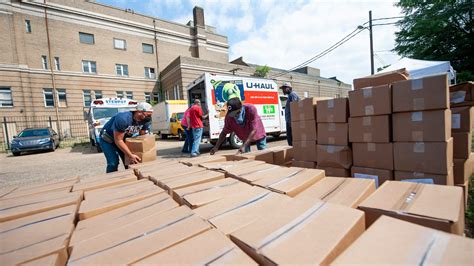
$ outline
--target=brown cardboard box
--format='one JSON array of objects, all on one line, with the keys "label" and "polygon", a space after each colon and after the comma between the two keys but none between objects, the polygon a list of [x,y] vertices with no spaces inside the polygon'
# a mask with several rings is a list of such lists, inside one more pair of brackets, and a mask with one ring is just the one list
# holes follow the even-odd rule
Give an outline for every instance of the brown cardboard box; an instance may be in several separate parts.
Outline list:
[{"label": "brown cardboard box", "polygon": [[317,139],[317,130],[316,121],[314,120],[302,120],[300,121],[296,121],[291,123],[292,134],[294,142],[295,141],[316,141]]},{"label": "brown cardboard box", "polygon": [[348,146],[348,123],[318,123],[317,127],[318,135],[318,144],[327,145],[333,145]]},{"label": "brown cardboard box", "polygon": [[54,253],[54,254],[43,257],[24,263],[20,264],[26,266],[58,266],[65,265],[67,261],[67,257],[66,257],[62,255],[67,255],[65,254],[59,255],[59,253]]},{"label": "brown cardboard box", "polygon": [[463,184],[468,180],[469,180],[473,172],[474,166],[474,155],[472,152],[468,160],[462,159],[454,159],[454,184]]},{"label": "brown cardboard box", "polygon": [[414,79],[405,81],[401,81],[394,83],[392,88],[393,104],[393,113],[440,109],[449,109],[449,97],[448,78],[446,73],[441,75],[431,76],[420,79]]},{"label": "brown cardboard box", "polygon": [[292,168],[288,169],[294,169],[294,172],[287,174],[280,174],[276,173],[275,175],[264,174],[262,175],[266,176],[252,183],[253,184],[267,189],[279,193],[284,194],[291,197],[295,197],[299,193],[303,191],[310,186],[319,181],[325,176],[325,172],[322,170],[313,169],[297,168]]},{"label": "brown cardboard box", "polygon": [[450,169],[448,174],[434,174],[419,172],[413,172],[395,171],[394,176],[396,177],[393,179],[399,181],[414,182],[430,184],[447,185],[451,186],[455,184],[454,183],[453,171],[454,170]]},{"label": "brown cardboard box", "polygon": [[444,110],[422,111],[412,112],[396,113],[392,115],[393,123],[393,137],[395,142],[404,142],[427,141],[445,141],[451,138],[451,112],[448,108]]},{"label": "brown cardboard box", "polygon": [[387,181],[370,196],[360,204],[358,208],[366,212],[366,225],[369,226],[382,215],[385,215],[443,231],[460,235],[464,234],[464,201],[461,188],[453,186],[436,185],[394,181]]},{"label": "brown cardboard box", "polygon": [[151,134],[146,134],[148,135],[143,135],[131,138],[127,138],[125,141],[126,144],[132,153],[144,153],[154,148],[156,149],[155,135]]},{"label": "brown cardboard box", "polygon": [[466,106],[464,107],[459,107],[453,108],[451,109],[452,115],[452,132],[456,133],[465,132],[471,132],[474,125],[474,107]]},{"label": "brown cardboard box", "polygon": [[175,167],[163,169],[158,167],[157,168],[144,171],[140,172],[143,174],[157,185],[159,181],[163,179],[169,178],[174,176],[175,177],[187,175],[191,175],[198,172],[204,171],[206,170],[200,167],[188,167],[181,164],[182,167]]},{"label": "brown cardboard box", "polygon": [[386,115],[391,114],[392,110],[391,86],[387,84],[382,86],[370,87],[364,88],[359,90],[349,91],[349,96],[350,116],[353,117],[369,116],[378,115]]},{"label": "brown cardboard box", "polygon": [[[156,150],[156,146],[152,148],[151,148],[145,152],[133,152],[133,154],[137,155],[140,159],[140,163],[148,162],[156,160],[157,151]],[[129,157],[127,156],[125,156],[125,165],[130,165]]]},{"label": "brown cardboard box", "polygon": [[362,142],[383,143],[387,143],[391,141],[391,130],[390,115],[384,115],[380,116],[351,117],[349,117],[349,142]]},{"label": "brown cardboard box", "polygon": [[271,178],[276,177],[274,178],[285,177],[290,176],[295,174],[302,170],[302,168],[286,167],[278,166],[274,165],[270,165],[267,167],[257,171],[253,171],[249,173],[247,172],[240,174],[233,174],[232,177],[246,183],[253,184],[258,180],[270,177]]},{"label": "brown cardboard box", "polygon": [[227,161],[227,157],[218,155],[214,156],[208,155],[210,156],[200,156],[198,157],[181,159],[179,162],[188,166],[198,166],[203,163],[219,162],[223,162]]},{"label": "brown cardboard box", "polygon": [[258,151],[253,151],[251,152],[234,155],[226,156],[228,160],[238,160],[251,159],[261,161],[263,161],[270,164],[273,164],[273,152],[268,150],[256,150]]},{"label": "brown cardboard box", "polygon": [[461,159],[468,159],[471,152],[472,142],[472,132],[468,132],[470,133],[452,133],[453,139],[453,154],[454,158]]},{"label": "brown cardboard box", "polygon": [[449,91],[450,89],[450,103],[451,107],[466,106],[473,106],[474,104],[474,82],[470,81],[450,86]]},{"label": "brown cardboard box", "polygon": [[293,143],[294,159],[300,161],[317,161],[317,142],[315,141],[293,141]]},{"label": "brown cardboard box", "polygon": [[211,229],[200,234],[163,251],[142,260],[133,265],[209,265],[213,264],[220,265],[256,265],[258,264],[236,246],[233,242],[217,230],[215,229]]},{"label": "brown cardboard box", "polygon": [[83,242],[75,246],[70,255],[68,263],[76,265],[97,265],[102,264],[117,265],[132,264],[166,249],[202,233],[210,229],[210,225],[195,215],[189,208],[182,206],[168,211],[153,215],[147,217],[137,221],[130,221],[130,224],[116,229]]},{"label": "brown cardboard box", "polygon": [[18,186],[7,186],[9,187],[0,188],[0,199],[1,199],[6,196],[13,192],[19,188]]},{"label": "brown cardboard box", "polygon": [[242,178],[240,177],[245,176],[253,174],[257,174],[263,172],[271,171],[275,169],[281,169],[285,168],[280,166],[269,164],[260,164],[262,165],[257,165],[249,167],[244,167],[246,166],[231,168],[225,171],[227,177],[231,177],[237,179]]},{"label": "brown cardboard box", "polygon": [[132,182],[137,181],[137,178],[132,171],[128,170],[121,172],[113,172],[109,178],[107,175],[101,175],[100,174],[101,178],[95,178],[84,180],[74,185],[71,191],[89,191],[93,190],[112,186]]},{"label": "brown cardboard box", "polygon": [[318,102],[317,115],[317,123],[347,123],[347,118],[349,114],[348,106],[348,102],[347,98],[338,98],[334,99],[326,100]]},{"label": "brown cardboard box", "polygon": [[273,152],[273,163],[277,165],[282,165],[286,163],[291,161],[293,158],[293,147],[291,146],[277,146],[275,147],[267,148]]},{"label": "brown cardboard box", "polygon": [[261,213],[259,219],[231,234],[231,239],[242,249],[249,254],[261,265],[328,265],[345,249],[364,232],[364,214],[357,210],[319,201],[293,200],[277,210]]},{"label": "brown cardboard box", "polygon": [[424,172],[438,174],[447,174],[453,163],[453,141],[452,138],[446,142],[400,142],[394,143],[394,166],[395,170],[413,172]]},{"label": "brown cardboard box", "polygon": [[382,216],[332,263],[332,265],[419,265],[420,261],[424,265],[474,265],[474,259],[473,252],[474,248],[474,240],[467,238],[445,233],[425,227],[395,219],[386,216]]},{"label": "brown cardboard box", "polygon": [[89,191],[84,192],[84,200],[93,200],[98,199],[100,200],[103,196],[104,194],[121,193],[126,190],[130,190],[140,188],[146,187],[151,184],[149,180],[142,179],[137,181],[120,184],[95,190]]},{"label": "brown cardboard box", "polygon": [[356,178],[374,179],[376,187],[377,188],[385,182],[385,181],[394,179],[393,171],[392,170],[380,169],[361,167],[357,166],[353,166],[351,169],[351,175]]},{"label": "brown cardboard box", "polygon": [[327,176],[336,177],[351,177],[350,172],[348,169],[342,168],[329,167],[319,166],[319,165],[315,168],[326,171],[325,172],[326,177]]},{"label": "brown cardboard box", "polygon": [[60,264],[65,265],[67,258],[67,245],[71,234],[74,227],[74,223],[77,210],[77,205],[72,205],[60,208],[5,222],[0,223],[1,240],[0,251],[0,260],[2,265],[17,265],[32,261],[34,261],[50,254],[57,254],[60,259]]},{"label": "brown cardboard box", "polygon": [[14,191],[12,191],[6,195],[3,196],[2,199],[12,198],[19,197],[27,196],[37,194],[55,192],[63,192],[65,193],[70,192],[74,184],[75,184],[79,181],[79,177],[70,178],[60,181],[56,181],[45,183],[37,185],[23,186],[19,187]]},{"label": "brown cardboard box", "polygon": [[375,191],[375,180],[353,178],[331,177],[326,177],[298,195],[296,198],[314,202],[316,199],[335,204],[343,205],[348,207],[355,208],[364,200]]},{"label": "brown cardboard box", "polygon": [[329,97],[314,97],[310,98],[306,98],[297,102],[292,102],[290,103],[291,113],[291,120],[292,122],[296,121],[309,120],[316,120],[316,110],[317,102],[320,101],[330,99]]},{"label": "brown cardboard box", "polygon": [[223,171],[234,168],[247,167],[252,167],[258,165],[266,164],[265,162],[261,161],[257,161],[249,159],[244,159],[246,160],[232,161],[221,162],[203,163],[199,164],[200,167],[210,170],[221,171]]},{"label": "brown cardboard box", "polygon": [[253,187],[253,188],[242,193],[236,194],[232,197],[227,197],[223,199],[193,210],[198,215],[212,224],[223,233],[227,235],[251,223],[256,220],[264,213],[276,208],[283,203],[292,200],[289,197],[257,187]]},{"label": "brown cardboard box", "polygon": [[373,87],[387,84],[391,84],[395,82],[409,79],[409,74],[405,68],[393,71],[384,73],[380,73],[373,75],[355,79],[353,80],[354,90],[357,90],[368,87]]},{"label": "brown cardboard box", "polygon": [[350,147],[346,146],[322,145],[317,145],[317,158],[318,166],[325,167],[330,167],[350,169],[350,167],[352,164],[352,151]]},{"label": "brown cardboard box", "polygon": [[226,178],[224,173],[207,170],[203,170],[205,171],[195,173],[191,175],[185,175],[174,177],[172,177],[158,181],[158,185],[168,191],[171,196],[174,190],[182,188],[201,184]]},{"label": "brown cardboard box", "polygon": [[461,187],[463,189],[464,201],[464,205],[465,209],[467,209],[469,201],[469,194],[470,180],[468,180],[463,184],[456,184],[456,186]]},{"label": "brown cardboard box", "polygon": [[394,169],[393,158],[393,143],[353,143],[352,147],[353,151],[353,165],[360,166],[370,168],[374,168],[392,170]]},{"label": "brown cardboard box", "polygon": [[314,169],[316,168],[316,162],[299,161],[295,160],[292,162],[292,166],[295,167],[305,168]]}]

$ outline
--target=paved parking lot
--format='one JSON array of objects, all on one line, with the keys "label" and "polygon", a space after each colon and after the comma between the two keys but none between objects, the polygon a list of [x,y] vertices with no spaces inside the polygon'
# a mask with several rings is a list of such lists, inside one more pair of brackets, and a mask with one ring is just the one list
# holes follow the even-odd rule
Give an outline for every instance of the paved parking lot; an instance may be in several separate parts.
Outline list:
[{"label": "paved parking lot", "polygon": [[[59,149],[54,152],[37,152],[16,157],[10,154],[0,153],[0,188],[14,185],[31,184],[44,182],[54,180],[58,180],[74,176],[79,176],[84,178],[99,174],[104,173],[106,165],[105,158],[102,153],[97,153],[94,146],[86,145],[79,145],[72,148]],[[183,142],[175,139],[157,140],[157,153],[159,158],[182,158],[181,149]],[[287,145],[284,138],[275,139],[269,136],[269,146]],[[202,143],[200,151],[204,154],[209,152],[213,145]],[[231,148],[227,146],[222,149],[228,150]],[[118,169],[123,169],[121,165]]]}]

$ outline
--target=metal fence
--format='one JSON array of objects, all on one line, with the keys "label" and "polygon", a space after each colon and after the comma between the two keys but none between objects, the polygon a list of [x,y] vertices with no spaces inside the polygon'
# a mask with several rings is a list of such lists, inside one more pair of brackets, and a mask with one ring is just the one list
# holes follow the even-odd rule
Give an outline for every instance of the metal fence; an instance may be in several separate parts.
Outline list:
[{"label": "metal fence", "polygon": [[10,144],[14,136],[18,135],[24,128],[45,127],[50,127],[60,135],[61,139],[61,146],[71,146],[77,143],[85,142],[89,141],[88,125],[83,116],[60,116],[60,123],[61,133],[58,129],[58,121],[55,116],[35,116],[31,117],[19,116],[12,116],[3,118],[1,122],[2,123],[0,135],[0,151],[5,151],[10,149]]}]

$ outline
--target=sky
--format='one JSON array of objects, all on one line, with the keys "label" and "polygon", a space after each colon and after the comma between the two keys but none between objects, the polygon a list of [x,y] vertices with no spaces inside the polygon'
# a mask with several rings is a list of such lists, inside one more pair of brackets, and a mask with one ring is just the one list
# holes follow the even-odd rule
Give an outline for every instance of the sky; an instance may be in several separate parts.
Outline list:
[{"label": "sky", "polygon": [[[216,27],[217,33],[228,37],[229,45],[229,61],[242,56],[245,62],[283,69],[290,69],[317,55],[339,41],[369,20],[369,10],[372,10],[372,19],[401,16],[401,11],[391,0],[323,0],[199,0],[96,0],[99,2],[121,8],[130,8],[139,13],[155,16],[162,19],[185,24],[192,19],[192,10],[195,5],[204,8],[205,24]],[[361,32],[333,51],[308,65],[319,68],[323,77],[336,77],[346,83],[351,83],[354,78],[370,75],[370,53],[369,30],[362,30]],[[394,63],[401,58],[391,51],[394,47],[395,32],[399,29],[394,25],[379,25],[373,27],[374,62],[375,68]],[[377,24],[396,22],[396,19],[373,21]]]}]

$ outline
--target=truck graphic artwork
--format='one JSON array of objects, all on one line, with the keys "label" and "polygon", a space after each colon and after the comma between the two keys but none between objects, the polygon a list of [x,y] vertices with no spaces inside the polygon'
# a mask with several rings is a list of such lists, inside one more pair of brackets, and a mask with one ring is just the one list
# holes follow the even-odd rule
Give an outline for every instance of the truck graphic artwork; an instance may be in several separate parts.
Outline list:
[{"label": "truck graphic artwork", "polygon": [[215,118],[224,118],[226,114],[227,109],[225,105],[228,100],[236,97],[240,99],[241,101],[245,101],[244,89],[242,80],[225,81],[221,80],[210,80],[213,87],[213,99],[214,107],[217,113]]}]

